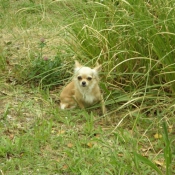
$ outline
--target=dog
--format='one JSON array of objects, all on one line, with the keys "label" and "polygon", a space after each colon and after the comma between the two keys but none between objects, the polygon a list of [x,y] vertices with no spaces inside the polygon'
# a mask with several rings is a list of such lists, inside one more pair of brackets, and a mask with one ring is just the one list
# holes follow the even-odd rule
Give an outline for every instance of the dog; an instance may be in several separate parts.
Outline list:
[{"label": "dog", "polygon": [[75,61],[75,66],[73,80],[64,88],[63,89],[60,95],[60,108],[63,109],[72,109],[78,106],[82,109],[84,109],[86,107],[92,106],[92,105],[100,102],[102,106],[102,111],[104,115],[106,112],[106,110],[102,94],[101,93],[98,83],[99,83],[99,79],[98,74],[101,70],[101,65],[98,64],[95,68],[91,69],[90,67],[83,66],[77,61]]}]

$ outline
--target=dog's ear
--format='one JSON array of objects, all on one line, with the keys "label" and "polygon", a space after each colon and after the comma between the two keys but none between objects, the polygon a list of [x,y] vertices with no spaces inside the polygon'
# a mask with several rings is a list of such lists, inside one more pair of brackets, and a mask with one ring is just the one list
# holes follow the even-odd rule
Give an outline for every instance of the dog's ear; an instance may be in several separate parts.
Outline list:
[{"label": "dog's ear", "polygon": [[100,72],[102,68],[102,66],[98,63],[97,62],[96,67],[92,68],[97,72]]},{"label": "dog's ear", "polygon": [[82,66],[76,59],[75,62],[75,66],[74,71],[75,73],[79,71]]},{"label": "dog's ear", "polygon": [[83,66],[76,60],[75,61],[75,68],[79,68]]}]

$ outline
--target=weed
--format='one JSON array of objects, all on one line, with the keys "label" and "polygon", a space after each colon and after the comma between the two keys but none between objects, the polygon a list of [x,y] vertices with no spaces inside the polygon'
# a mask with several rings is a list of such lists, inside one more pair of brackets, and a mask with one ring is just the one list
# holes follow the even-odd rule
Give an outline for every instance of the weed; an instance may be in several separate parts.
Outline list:
[{"label": "weed", "polygon": [[[44,47],[46,47],[46,43],[44,38],[41,38],[40,42],[39,43],[39,52],[37,56],[38,57],[31,58],[31,62],[30,63],[21,73],[22,77],[22,81],[24,81],[28,83],[32,83],[35,85],[39,85],[41,89],[42,88],[51,88],[59,84],[61,84],[60,81],[68,76],[63,70],[63,63],[61,57],[61,55],[57,55],[53,58],[50,58],[46,56],[44,56],[43,51]],[[19,70],[20,67],[17,67],[15,68]]]},{"label": "weed", "polygon": [[44,86],[50,87],[54,85],[55,85],[56,82],[64,76],[64,74],[60,71],[58,70],[61,70],[62,63],[61,65],[61,59],[57,56],[53,59],[55,60],[52,60],[47,57],[42,57],[44,58],[39,57],[32,61],[31,66],[31,68],[30,66],[25,74],[28,76],[26,77],[27,81],[31,81],[35,83],[40,83],[41,85],[41,87],[46,87]]}]

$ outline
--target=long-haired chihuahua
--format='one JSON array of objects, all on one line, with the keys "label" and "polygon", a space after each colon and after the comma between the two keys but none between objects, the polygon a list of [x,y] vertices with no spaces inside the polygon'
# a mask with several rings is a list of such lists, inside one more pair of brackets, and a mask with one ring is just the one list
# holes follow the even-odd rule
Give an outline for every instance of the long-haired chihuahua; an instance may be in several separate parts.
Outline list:
[{"label": "long-haired chihuahua", "polygon": [[102,106],[102,111],[104,115],[106,112],[106,110],[104,102],[103,97],[100,91],[99,84],[98,86],[99,80],[98,73],[101,69],[101,65],[97,65],[96,67],[92,69],[89,67],[83,66],[77,61],[75,61],[75,67],[73,79],[62,91],[60,95],[60,105],[61,109],[70,109],[74,108],[78,105],[82,109],[86,107],[91,106],[96,103],[98,103],[100,102]]}]

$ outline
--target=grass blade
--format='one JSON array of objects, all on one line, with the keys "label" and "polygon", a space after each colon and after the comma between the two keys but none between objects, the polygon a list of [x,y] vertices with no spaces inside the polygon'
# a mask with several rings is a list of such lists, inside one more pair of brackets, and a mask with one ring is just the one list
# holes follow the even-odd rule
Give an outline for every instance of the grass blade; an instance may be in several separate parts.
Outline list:
[{"label": "grass blade", "polygon": [[162,171],[151,161],[145,157],[137,153],[134,153],[134,157],[145,164],[149,166],[153,169],[158,173],[161,175],[163,175]]},{"label": "grass blade", "polygon": [[172,159],[172,155],[171,150],[170,143],[169,139],[168,134],[167,126],[165,122],[163,122],[164,137],[165,146],[164,151],[164,156],[166,164],[166,175],[170,175],[172,174],[171,167]]}]

